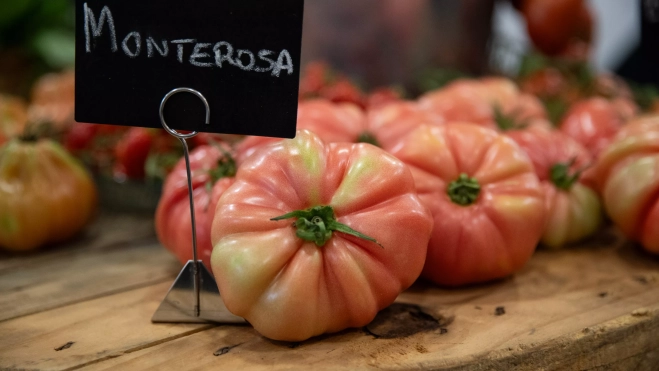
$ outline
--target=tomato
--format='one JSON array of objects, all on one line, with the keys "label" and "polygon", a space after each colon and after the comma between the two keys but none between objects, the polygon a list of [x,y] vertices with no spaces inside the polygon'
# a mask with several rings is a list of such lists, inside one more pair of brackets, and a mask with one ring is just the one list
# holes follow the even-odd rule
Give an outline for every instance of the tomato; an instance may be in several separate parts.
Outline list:
[{"label": "tomato", "polygon": [[361,90],[347,77],[333,70],[324,62],[317,61],[308,63],[300,79],[299,100],[323,98],[335,103],[351,103],[363,109],[367,104],[367,98]]},{"label": "tomato", "polygon": [[[236,166],[228,151],[228,146],[201,145],[190,152],[190,162],[196,225],[198,258],[210,269],[210,259],[212,248],[210,237],[210,228],[217,201],[223,192],[233,183],[236,170]],[[192,259],[192,233],[185,158],[181,158],[164,181],[163,192],[156,209],[155,224],[158,238],[165,248],[174,254],[180,262],[184,263]]]},{"label": "tomato", "polygon": [[628,238],[641,243],[646,250],[652,253],[659,254],[659,189],[659,116],[655,115],[634,120],[626,125],[618,134],[613,141],[601,154],[593,171],[601,192],[606,212],[613,221]]},{"label": "tomato", "polygon": [[[297,121],[297,130],[309,130],[313,132],[326,142],[356,142],[360,141],[360,135],[366,132],[366,118],[362,110],[350,103],[336,104],[323,99],[314,99],[300,102],[298,106]],[[238,163],[242,163],[246,158],[257,150],[260,146],[282,140],[277,138],[261,137],[249,137],[237,145],[237,157]]]},{"label": "tomato", "polygon": [[363,109],[366,105],[366,99],[361,91],[353,82],[346,78],[341,77],[321,89],[320,96],[333,102],[338,103],[351,103],[356,105]]},{"label": "tomato", "polygon": [[404,164],[377,147],[364,143],[323,143],[319,137],[308,131],[298,131],[295,139],[277,142],[262,148],[239,167],[235,182],[222,196],[217,205],[211,233],[213,248],[211,263],[224,302],[231,312],[246,319],[262,335],[276,340],[299,341],[320,334],[368,324],[380,310],[392,303],[399,294],[416,280],[422,269],[432,225],[431,217],[416,195],[412,176]]},{"label": "tomato", "polygon": [[495,129],[506,130],[516,127],[523,127],[533,120],[540,119],[546,119],[546,114],[541,102],[535,97],[529,94],[521,93],[517,87],[510,79],[489,77],[476,80],[463,79],[455,81],[442,89],[427,93],[419,99],[419,105],[424,109],[435,113],[443,117],[446,122],[468,122]]},{"label": "tomato", "polygon": [[153,143],[154,139],[150,129],[139,127],[134,127],[129,129],[122,139],[117,144],[115,150],[116,160],[115,171],[115,175],[125,176],[131,179],[143,179],[145,176],[145,164]]},{"label": "tomato", "polygon": [[528,34],[534,45],[542,52],[549,55],[555,55],[560,53],[568,47],[571,41],[575,38],[589,42],[592,36],[592,18],[583,0],[524,0],[522,6],[522,12],[526,21]]},{"label": "tomato", "polygon": [[26,103],[21,99],[16,97],[0,95],[0,145],[1,145],[10,139],[20,135],[24,130],[28,120]]},{"label": "tomato", "polygon": [[0,247],[12,250],[31,250],[48,243],[59,242],[71,237],[83,228],[92,216],[96,205],[96,188],[90,176],[79,163],[58,144],[50,140],[43,139],[36,142],[25,142],[15,139],[0,147]]},{"label": "tomato", "polygon": [[434,226],[428,248],[428,254],[422,276],[441,285],[454,286],[487,281],[507,276],[520,269],[531,256],[542,234],[545,223],[544,192],[528,157],[520,147],[509,138],[493,130],[472,124],[458,123],[449,123],[443,126],[423,125],[401,138],[389,151],[410,167],[419,196],[434,217]]},{"label": "tomato", "polygon": [[93,124],[81,123],[76,122],[64,136],[64,145],[67,150],[73,153],[84,150],[89,148],[97,132],[97,126]]},{"label": "tomato", "polygon": [[331,78],[331,71],[329,67],[325,62],[315,61],[307,64],[300,79],[299,95],[301,99],[318,98],[321,91],[329,82]]},{"label": "tomato", "polygon": [[436,125],[440,125],[444,123],[445,119],[441,114],[425,109],[415,102],[407,101],[398,101],[383,106],[373,107],[367,111],[367,130],[374,139],[374,142],[382,148],[387,148],[395,142],[402,136],[423,124]]},{"label": "tomato", "polygon": [[366,105],[369,109],[392,103],[401,101],[402,97],[401,92],[393,88],[387,87],[382,87],[374,90],[369,93],[366,99]]},{"label": "tomato", "polygon": [[559,125],[560,130],[580,143],[590,151],[596,158],[602,150],[607,146],[624,123],[617,107],[609,101],[603,98],[596,97],[580,101],[572,105],[561,121]]},{"label": "tomato", "polygon": [[567,79],[557,68],[547,67],[538,70],[523,78],[521,85],[521,90],[527,93],[543,98],[554,98],[560,96],[564,91],[568,89],[568,83]]},{"label": "tomato", "polygon": [[580,182],[581,174],[593,161],[589,152],[580,144],[564,134],[556,130],[549,130],[538,128],[532,128],[525,130],[512,131],[506,134],[525,150],[533,163],[536,174],[540,180],[545,191],[547,214],[547,223],[541,240],[545,246],[554,248],[561,247],[569,243],[581,240],[597,231],[602,221],[602,209],[599,197],[596,191]]},{"label": "tomato", "polygon": [[445,122],[470,122],[485,126],[494,128],[493,113],[493,103],[483,97],[482,90],[474,80],[458,80],[441,89],[429,92],[420,97],[418,100],[419,105],[424,109],[435,113],[443,117]]},{"label": "tomato", "polygon": [[74,123],[75,83],[75,74],[73,70],[69,70],[59,73],[52,73],[44,75],[34,84],[31,94],[31,104],[29,110],[30,118],[32,122],[46,122],[51,124],[56,128],[61,130],[66,129]]}]

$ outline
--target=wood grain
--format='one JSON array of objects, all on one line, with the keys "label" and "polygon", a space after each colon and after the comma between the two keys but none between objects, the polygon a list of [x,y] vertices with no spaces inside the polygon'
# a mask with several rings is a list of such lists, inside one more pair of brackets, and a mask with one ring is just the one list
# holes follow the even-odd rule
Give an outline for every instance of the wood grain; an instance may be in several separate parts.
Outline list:
[{"label": "wood grain", "polygon": [[[525,269],[514,277],[500,282],[463,289],[445,290],[421,282],[400,296],[397,304],[384,311],[365,329],[354,329],[294,344],[271,341],[260,336],[250,327],[221,326],[88,365],[90,370],[193,370],[216,369],[282,370],[286,369],[347,370],[376,368],[398,370],[416,369],[431,370],[629,370],[657,370],[659,366],[659,260],[644,253],[612,231],[607,231],[581,247],[563,251],[539,251]],[[502,307],[505,313],[497,315],[496,307]]]},{"label": "wood grain", "polygon": [[155,236],[153,215],[129,214],[109,212],[100,212],[90,224],[74,238],[59,244],[44,247],[31,252],[13,253],[0,250],[0,272],[10,269],[15,269],[37,263],[57,259],[65,259],[66,256],[77,253],[81,250],[86,251],[120,245],[127,242]]},{"label": "wood grain", "polygon": [[212,327],[212,325],[186,324],[151,324],[150,319],[169,287],[171,283],[162,283],[147,287],[88,301],[11,320],[0,323],[0,369],[23,369],[58,370],[81,366],[87,363],[119,356],[124,353],[148,347]]},{"label": "wood grain", "polygon": [[22,259],[15,257],[0,270],[0,321],[9,319],[69,304],[160,282],[170,281],[182,267],[173,257],[160,246],[153,232],[153,221],[149,218],[120,218],[104,217],[92,225],[90,235],[72,245],[55,249],[45,256],[27,256]]},{"label": "wood grain", "polygon": [[[30,298],[51,298],[50,289],[65,297],[70,290],[62,282],[83,286],[91,296],[97,286],[101,287],[100,297],[53,309],[34,307],[34,301],[15,298],[17,312],[28,306],[38,313],[0,322],[0,368],[7,369],[175,370],[236,369],[261,370],[305,369],[348,370],[377,368],[396,370],[416,369],[421,370],[658,370],[659,363],[659,259],[644,253],[613,230],[606,230],[590,241],[563,251],[538,251],[524,269],[513,277],[493,283],[458,289],[442,289],[421,281],[402,294],[394,305],[382,311],[372,323],[363,329],[351,329],[293,344],[271,341],[262,337],[249,326],[229,326],[153,324],[149,320],[179,269],[176,265],[166,273],[174,260],[150,241],[137,241],[133,246],[122,242],[112,248],[91,249],[84,254],[72,253],[51,261],[39,260],[2,272],[5,287],[34,275],[39,282],[58,281],[57,275],[70,276],[54,286],[42,285],[42,293],[35,292]],[[132,263],[133,254],[142,254],[141,262],[146,259],[168,282],[149,285],[149,278],[138,271],[151,267]],[[149,286],[135,289],[127,286],[132,280],[122,281],[120,292],[104,291],[126,271]],[[86,274],[66,271],[75,256],[74,267],[93,266]],[[49,276],[43,269],[35,269],[24,275],[20,272],[33,266],[55,269],[60,273]],[[92,273],[107,280],[103,283],[86,282]]]}]

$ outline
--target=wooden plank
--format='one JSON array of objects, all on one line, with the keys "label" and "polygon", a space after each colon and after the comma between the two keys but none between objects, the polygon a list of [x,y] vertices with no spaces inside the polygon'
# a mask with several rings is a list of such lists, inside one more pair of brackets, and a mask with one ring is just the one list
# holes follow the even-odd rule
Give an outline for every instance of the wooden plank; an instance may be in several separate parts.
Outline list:
[{"label": "wooden plank", "polygon": [[150,226],[150,233],[146,234],[145,221],[126,217],[123,222],[115,219],[101,219],[91,230],[100,230],[98,237],[88,239],[88,248],[77,245],[51,252],[48,257],[33,256],[25,257],[23,261],[15,257],[10,268],[7,264],[0,272],[0,321],[9,319],[81,301],[160,282],[172,281],[182,266],[159,245],[153,233],[152,221],[147,221]]},{"label": "wooden plank", "polygon": [[100,359],[106,359],[118,356],[126,352],[147,347],[209,328],[212,325],[188,324],[151,324],[150,319],[169,287],[171,283],[162,283],[151,286],[39,313],[0,323],[0,369],[22,369],[59,370],[77,366]]},{"label": "wooden plank", "polygon": [[9,269],[15,269],[29,265],[60,258],[76,253],[80,250],[87,252],[91,250],[108,248],[108,247],[136,240],[155,236],[153,215],[131,214],[108,212],[101,212],[79,235],[70,240],[63,243],[47,246],[32,252],[14,253],[0,250],[0,272]]},{"label": "wooden plank", "polygon": [[[397,303],[380,313],[374,322],[364,329],[352,329],[294,344],[271,341],[260,336],[250,326],[223,326],[151,324],[149,320],[169,286],[169,282],[79,303],[0,323],[0,368],[55,369],[170,369],[178,371],[204,369],[361,369],[365,368],[467,370],[505,369],[518,370],[554,369],[626,369],[653,370],[659,356],[659,259],[648,256],[616,234],[605,233],[588,246],[564,251],[539,251],[524,270],[512,278],[489,284],[460,289],[446,290],[421,282],[402,294]],[[496,316],[496,307],[503,307],[506,312]]]},{"label": "wooden plank", "polygon": [[[390,369],[475,370],[503,369],[510,370],[564,369],[569,370],[600,369],[619,369],[656,370],[659,357],[659,260],[641,252],[618,235],[606,232],[586,247],[563,251],[539,251],[525,269],[513,278],[490,284],[446,291],[421,282],[400,296],[397,304],[382,312],[375,321],[364,330],[357,329],[313,339],[297,344],[269,341],[249,327],[222,326],[89,365],[86,369],[159,370],[249,369],[255,370],[305,369],[324,370],[380,368]],[[496,316],[496,307],[503,307],[505,313]]]}]

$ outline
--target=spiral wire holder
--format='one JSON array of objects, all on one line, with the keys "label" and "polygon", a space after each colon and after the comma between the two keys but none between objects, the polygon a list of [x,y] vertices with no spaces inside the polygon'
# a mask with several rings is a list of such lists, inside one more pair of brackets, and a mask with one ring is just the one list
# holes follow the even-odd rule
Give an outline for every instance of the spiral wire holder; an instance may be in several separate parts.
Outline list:
[{"label": "spiral wire holder", "polygon": [[244,319],[230,313],[222,301],[216,282],[211,274],[198,257],[197,252],[197,245],[196,224],[189,153],[189,149],[186,140],[197,135],[196,131],[186,134],[180,133],[168,126],[164,118],[164,108],[169,98],[178,93],[190,93],[196,95],[204,103],[206,112],[204,124],[208,125],[210,121],[210,109],[207,100],[199,91],[189,88],[182,87],[174,89],[165,95],[161,102],[159,113],[162,127],[171,135],[180,140],[183,147],[186,166],[192,233],[192,260],[188,260],[172,285],[164,299],[152,317],[151,321],[157,323],[204,323],[209,322],[232,323],[245,323]]}]

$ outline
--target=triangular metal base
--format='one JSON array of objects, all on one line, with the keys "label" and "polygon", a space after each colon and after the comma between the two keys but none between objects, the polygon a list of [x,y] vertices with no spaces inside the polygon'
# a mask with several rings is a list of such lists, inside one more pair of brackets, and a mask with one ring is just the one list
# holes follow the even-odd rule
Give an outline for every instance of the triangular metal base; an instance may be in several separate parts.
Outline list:
[{"label": "triangular metal base", "polygon": [[222,301],[216,282],[211,274],[201,261],[198,261],[200,279],[199,290],[199,315],[195,316],[194,261],[190,259],[183,268],[174,282],[168,293],[152,317],[152,322],[182,323],[204,323],[208,322],[229,323],[246,323],[244,319],[230,313]]}]

